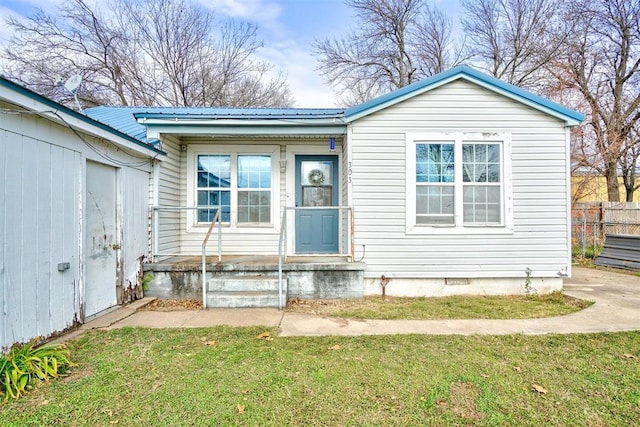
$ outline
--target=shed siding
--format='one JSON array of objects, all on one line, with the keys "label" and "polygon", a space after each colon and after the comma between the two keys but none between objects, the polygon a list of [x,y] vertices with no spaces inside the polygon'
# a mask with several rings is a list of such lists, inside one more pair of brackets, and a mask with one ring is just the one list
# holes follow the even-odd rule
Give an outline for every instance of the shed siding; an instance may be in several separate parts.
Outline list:
[{"label": "shed siding", "polygon": [[[465,81],[458,80],[361,119],[351,125],[353,203],[356,213],[355,243],[357,252],[366,245],[366,277],[432,278],[453,277],[469,278],[523,277],[528,267],[535,277],[557,277],[559,271],[567,268],[567,214],[565,129],[561,121]],[[512,234],[454,234],[440,231],[436,234],[406,235],[405,230],[405,161],[415,161],[405,158],[405,132],[461,132],[509,132],[512,139],[511,165],[514,227]]]},{"label": "shed siding", "polygon": [[[0,113],[0,309],[0,351],[17,342],[24,342],[38,336],[47,336],[67,328],[81,320],[81,306],[83,299],[83,219],[85,163],[90,160],[118,167],[120,176],[119,194],[120,240],[121,248],[119,281],[128,288],[136,284],[138,258],[148,254],[148,213],[150,166],[141,164],[145,159],[138,154],[131,156],[108,141],[85,135],[81,138],[65,126],[32,113]],[[70,262],[69,270],[58,271],[58,263]],[[0,107],[9,110],[16,107],[0,101]]]},{"label": "shed siding", "polygon": [[148,256],[149,226],[149,187],[150,181],[148,172],[129,168],[121,169],[122,207],[122,213],[120,217],[122,221],[122,236],[120,240],[123,260],[121,283],[124,291],[124,301],[128,302],[133,299],[131,293],[137,284],[138,276],[141,272],[141,262],[143,258]]},{"label": "shed siding", "polygon": [[[1,169],[0,196],[0,282],[3,290],[0,296],[4,313],[1,333],[0,348],[5,348],[16,342],[23,342],[40,335],[44,336],[71,326],[76,318],[76,306],[79,278],[79,190],[81,171],[81,156],[79,152],[42,142],[4,129],[0,144],[0,165]],[[71,268],[63,273],[56,270],[59,262],[70,262]]]}]

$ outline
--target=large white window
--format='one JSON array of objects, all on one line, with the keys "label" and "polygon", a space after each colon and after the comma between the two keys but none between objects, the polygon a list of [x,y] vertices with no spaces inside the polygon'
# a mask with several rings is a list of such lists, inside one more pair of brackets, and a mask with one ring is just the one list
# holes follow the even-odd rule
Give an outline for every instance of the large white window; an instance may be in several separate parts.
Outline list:
[{"label": "large white window", "polygon": [[510,183],[504,171],[508,169],[506,153],[510,151],[510,139],[508,135],[488,133],[451,133],[449,134],[408,134],[406,142],[407,154],[406,224],[408,233],[432,232],[439,229],[507,228],[511,225],[510,190]]},{"label": "large white window", "polygon": [[188,203],[198,207],[189,225],[207,224],[213,220],[217,207],[221,208],[221,221],[233,227],[256,227],[273,226],[274,213],[278,208],[275,193],[273,187],[279,176],[276,166],[279,160],[277,148],[263,147],[252,150],[248,148],[233,152],[227,145],[216,149],[207,147],[206,151],[190,151],[188,156],[189,168],[188,186],[191,188]]},{"label": "large white window", "polygon": [[432,142],[425,143],[421,142],[416,144],[416,154],[415,158],[416,166],[415,180],[416,184],[416,224],[454,225],[454,143]]}]

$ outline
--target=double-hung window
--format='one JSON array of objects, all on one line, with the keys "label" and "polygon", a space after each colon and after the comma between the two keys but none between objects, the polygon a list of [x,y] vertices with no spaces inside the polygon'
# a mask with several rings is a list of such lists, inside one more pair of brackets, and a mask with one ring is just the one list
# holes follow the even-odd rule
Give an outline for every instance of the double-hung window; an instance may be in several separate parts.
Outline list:
[{"label": "double-hung window", "polygon": [[274,180],[273,174],[277,151],[262,152],[236,152],[224,150],[213,153],[193,153],[189,156],[190,162],[195,165],[191,172],[194,176],[194,200],[197,208],[193,224],[205,224],[212,221],[218,208],[221,208],[221,221],[232,226],[269,226],[273,224],[274,200],[273,184]]},{"label": "double-hung window", "polygon": [[510,197],[507,193],[510,186],[505,173],[507,169],[505,153],[510,149],[510,138],[507,134],[477,133],[451,133],[449,134],[407,134],[406,144],[407,160],[406,218],[407,232],[418,233],[432,231],[440,228],[457,229],[509,227],[512,222],[510,215]]},{"label": "double-hung window", "polygon": [[454,225],[454,144],[443,142],[416,143],[416,220],[416,224]]},{"label": "double-hung window", "polygon": [[238,223],[246,223],[267,224],[271,223],[271,156],[267,155],[238,155],[237,159],[238,171],[237,175],[238,179]]},{"label": "double-hung window", "polygon": [[463,202],[463,224],[498,225],[502,224],[501,181],[501,143],[462,143]]},{"label": "double-hung window", "polygon": [[209,208],[198,209],[197,214],[197,222],[211,222],[215,216],[216,210],[214,206],[221,208],[221,222],[230,222],[231,192],[231,155],[197,155],[197,207],[210,206],[213,208]]}]

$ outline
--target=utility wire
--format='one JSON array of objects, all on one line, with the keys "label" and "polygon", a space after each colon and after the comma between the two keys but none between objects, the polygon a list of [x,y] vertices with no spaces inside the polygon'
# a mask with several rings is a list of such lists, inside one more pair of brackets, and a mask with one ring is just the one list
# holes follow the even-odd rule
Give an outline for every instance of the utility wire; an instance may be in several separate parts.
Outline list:
[{"label": "utility wire", "polygon": [[141,160],[137,162],[125,162],[117,159],[95,146],[85,138],[56,110],[35,111],[31,111],[16,109],[11,109],[1,108],[0,112],[7,114],[32,114],[41,117],[47,117],[43,114],[53,114],[67,127],[88,147],[99,156],[108,161],[122,167],[141,167],[152,163],[156,160],[160,153],[156,154],[153,158],[149,159],[145,157],[142,157],[127,153],[129,156]]}]

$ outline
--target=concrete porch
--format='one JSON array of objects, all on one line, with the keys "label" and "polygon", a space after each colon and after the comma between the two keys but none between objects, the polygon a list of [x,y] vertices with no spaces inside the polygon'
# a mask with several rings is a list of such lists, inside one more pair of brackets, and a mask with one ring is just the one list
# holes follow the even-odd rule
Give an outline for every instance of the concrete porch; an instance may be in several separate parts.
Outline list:
[{"label": "concrete porch", "polygon": [[[278,307],[279,287],[278,262],[277,256],[224,256],[220,262],[214,257],[207,257],[206,288],[206,306],[213,308],[264,307]],[[349,258],[336,256],[296,256],[286,258],[282,265],[284,302],[289,298],[320,299],[358,298],[364,296],[364,272],[366,265],[361,262],[352,262]],[[144,291],[145,296],[167,299],[202,299],[202,258],[194,256],[179,256],[168,258],[159,262],[144,264],[144,274],[151,273],[152,277],[147,283],[148,289]]]}]

